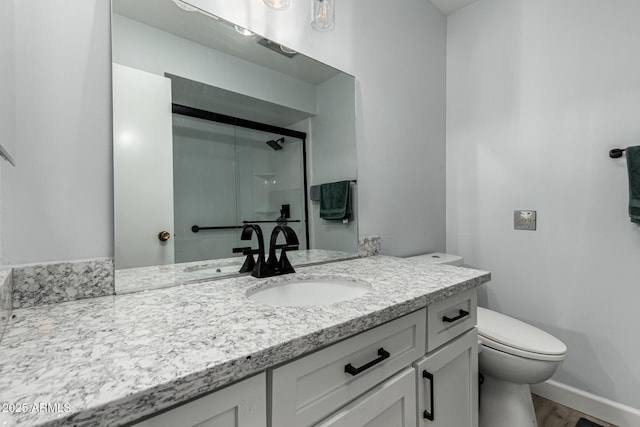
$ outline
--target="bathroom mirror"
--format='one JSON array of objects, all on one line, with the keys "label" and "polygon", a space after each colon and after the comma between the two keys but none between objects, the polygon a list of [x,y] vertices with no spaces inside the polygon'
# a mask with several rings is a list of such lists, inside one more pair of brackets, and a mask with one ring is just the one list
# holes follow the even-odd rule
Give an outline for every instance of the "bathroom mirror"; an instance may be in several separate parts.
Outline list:
[{"label": "bathroom mirror", "polygon": [[[261,225],[267,245],[273,227],[283,223],[294,229],[300,241],[299,250],[288,254],[293,266],[356,257],[358,248],[355,128],[355,78],[179,0],[112,0],[112,26],[116,293],[127,292],[237,274],[245,257],[231,249],[258,244],[240,240],[241,229],[247,222]],[[320,220],[320,204],[309,187],[338,181],[350,181],[352,215],[348,221]]]}]

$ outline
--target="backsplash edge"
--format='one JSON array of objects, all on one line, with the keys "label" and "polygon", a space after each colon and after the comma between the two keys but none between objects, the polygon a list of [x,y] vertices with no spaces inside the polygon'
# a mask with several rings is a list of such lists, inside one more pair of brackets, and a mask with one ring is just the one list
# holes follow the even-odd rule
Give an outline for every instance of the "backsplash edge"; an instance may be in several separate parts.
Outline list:
[{"label": "backsplash edge", "polygon": [[14,309],[46,304],[52,304],[81,299],[112,295],[115,293],[114,267],[114,258],[97,258],[95,259],[40,263],[12,266],[13,296],[12,301]]},{"label": "backsplash edge", "polygon": [[364,257],[380,255],[382,251],[382,238],[379,236],[369,236],[365,237],[361,237],[359,240],[358,251],[360,257]]},{"label": "backsplash edge", "polygon": [[13,299],[12,294],[12,268],[2,267],[0,270],[0,340],[2,339],[5,330],[11,316]]}]

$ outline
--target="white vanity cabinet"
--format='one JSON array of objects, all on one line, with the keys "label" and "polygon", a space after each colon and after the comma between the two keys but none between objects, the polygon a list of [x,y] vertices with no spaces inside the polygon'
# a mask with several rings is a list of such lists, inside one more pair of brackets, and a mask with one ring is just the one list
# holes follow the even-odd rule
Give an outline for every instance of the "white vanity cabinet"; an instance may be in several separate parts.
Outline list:
[{"label": "white vanity cabinet", "polygon": [[262,373],[188,403],[136,424],[134,427],[239,427],[266,427],[267,423],[266,404],[266,374]]}]

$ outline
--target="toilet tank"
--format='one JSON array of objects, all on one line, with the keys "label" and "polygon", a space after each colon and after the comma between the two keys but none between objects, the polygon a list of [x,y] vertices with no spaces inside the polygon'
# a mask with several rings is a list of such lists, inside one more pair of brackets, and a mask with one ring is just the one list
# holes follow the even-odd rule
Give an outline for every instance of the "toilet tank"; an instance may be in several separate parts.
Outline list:
[{"label": "toilet tank", "polygon": [[420,255],[407,257],[404,259],[407,259],[438,264],[443,264],[455,266],[463,266],[464,259],[457,255],[436,252]]}]

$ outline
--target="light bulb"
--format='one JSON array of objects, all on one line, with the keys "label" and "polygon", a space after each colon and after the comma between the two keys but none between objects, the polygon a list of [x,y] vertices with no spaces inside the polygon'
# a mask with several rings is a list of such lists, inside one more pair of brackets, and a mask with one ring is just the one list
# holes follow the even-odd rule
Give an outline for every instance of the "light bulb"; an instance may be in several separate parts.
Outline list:
[{"label": "light bulb", "polygon": [[280,11],[289,8],[290,4],[290,0],[263,0],[264,2],[269,8]]},{"label": "light bulb", "polygon": [[246,37],[252,36],[255,34],[249,30],[246,29],[237,25],[234,25],[235,31],[244,36],[248,36]]},{"label": "light bulb", "polygon": [[182,9],[189,12],[197,11],[198,10],[194,7],[180,0],[173,0],[176,5]]},{"label": "light bulb", "polygon": [[313,29],[317,31],[326,31],[334,29],[334,16],[335,18],[334,0],[313,0],[314,4],[313,13],[313,20],[311,24]]},{"label": "light bulb", "polygon": [[280,46],[280,50],[285,53],[292,55],[297,53],[296,51],[285,46],[281,45]]}]

